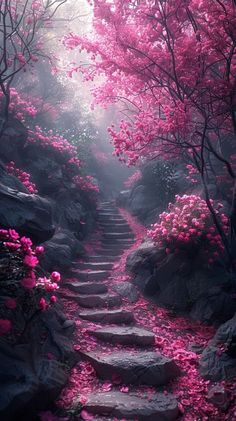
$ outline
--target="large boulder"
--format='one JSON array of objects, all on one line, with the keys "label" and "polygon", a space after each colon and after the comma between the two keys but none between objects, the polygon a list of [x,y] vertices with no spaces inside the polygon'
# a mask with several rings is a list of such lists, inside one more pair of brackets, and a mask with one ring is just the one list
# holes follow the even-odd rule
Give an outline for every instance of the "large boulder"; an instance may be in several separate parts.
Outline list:
[{"label": "large boulder", "polygon": [[195,258],[187,256],[184,252],[177,254],[166,255],[163,249],[158,250],[152,242],[148,240],[141,244],[141,246],[127,257],[126,268],[133,276],[133,281],[141,290],[146,296],[150,297],[159,304],[163,305],[172,310],[189,314],[192,319],[196,320],[200,320],[206,323],[213,323],[220,324],[230,319],[234,314],[236,310],[236,301],[232,297],[235,287],[232,282],[228,277],[223,267],[205,268],[202,266],[200,257],[196,255]]},{"label": "large boulder", "polygon": [[18,325],[22,324],[22,333],[21,338],[13,343],[0,339],[0,419],[7,421],[30,421],[36,418],[36,413],[40,410],[46,409],[55,400],[66,383],[68,378],[68,367],[72,367],[78,360],[77,355],[68,341],[68,335],[71,336],[71,329],[67,329],[69,325],[58,305],[46,312],[42,312],[30,320],[27,326],[25,326],[25,321],[16,316]]},{"label": "large boulder", "polygon": [[70,268],[73,260],[80,256],[84,254],[84,249],[80,241],[75,237],[73,233],[68,230],[61,230],[56,232],[52,239],[44,243],[45,252],[40,261],[42,266],[48,271],[57,270],[62,271],[66,270]]},{"label": "large boulder", "polygon": [[234,317],[219,327],[215,335],[206,348],[203,352],[200,361],[200,372],[202,376],[213,381],[225,380],[232,378],[236,376],[236,313]]},{"label": "large boulder", "polygon": [[39,196],[25,193],[6,186],[0,182],[0,226],[4,228],[15,228],[20,234],[28,236],[36,243],[43,242],[51,238],[54,232],[54,227],[52,219],[52,205],[50,201]]}]

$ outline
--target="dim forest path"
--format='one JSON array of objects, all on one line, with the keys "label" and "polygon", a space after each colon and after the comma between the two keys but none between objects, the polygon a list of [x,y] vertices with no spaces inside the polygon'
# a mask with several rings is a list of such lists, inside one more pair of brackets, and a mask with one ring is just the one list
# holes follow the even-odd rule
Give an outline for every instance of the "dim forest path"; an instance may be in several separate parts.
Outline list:
[{"label": "dim forest path", "polygon": [[217,414],[218,420],[222,419],[218,411],[206,398],[208,382],[203,380],[198,373],[198,350],[202,348],[212,336],[214,329],[189,322],[184,318],[174,316],[140,296],[125,270],[126,256],[142,242],[145,230],[126,211],[119,209],[111,202],[102,202],[99,207],[99,231],[87,247],[87,260],[74,262],[71,276],[60,290],[68,317],[74,320],[76,325],[74,344],[79,356],[79,361],[72,371],[69,383],[62,392],[58,403],[58,407],[68,408],[79,417],[74,419],[113,421],[117,420],[166,421],[180,419],[190,420],[205,419],[195,417],[196,412]]}]

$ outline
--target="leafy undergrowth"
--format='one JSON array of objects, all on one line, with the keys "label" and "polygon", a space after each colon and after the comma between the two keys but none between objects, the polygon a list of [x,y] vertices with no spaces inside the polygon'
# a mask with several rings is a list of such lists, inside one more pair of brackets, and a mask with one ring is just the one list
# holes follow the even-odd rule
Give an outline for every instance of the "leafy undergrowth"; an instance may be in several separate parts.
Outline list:
[{"label": "leafy undergrowth", "polygon": [[[198,372],[198,363],[200,355],[192,350],[200,350],[205,347],[215,332],[214,328],[176,316],[164,309],[160,308],[141,297],[136,303],[132,304],[123,299],[123,308],[130,310],[134,313],[137,324],[143,326],[155,333],[155,350],[165,355],[173,358],[182,370],[182,376],[173,381],[165,387],[129,386],[122,384],[120,379],[116,377],[106,381],[99,380],[91,364],[87,362],[81,362],[72,370],[69,382],[62,392],[57,403],[58,407],[70,410],[74,402],[79,402],[82,411],[80,415],[74,417],[73,419],[93,420],[95,418],[82,409],[86,402],[88,394],[93,391],[102,391],[119,390],[124,393],[133,393],[144,398],[151,399],[157,390],[166,393],[173,393],[179,402],[180,418],[185,421],[231,421],[236,419],[236,405],[233,401],[233,395],[235,387],[233,382],[221,382],[231,397],[231,404],[227,412],[223,412],[208,401],[207,396],[210,382],[203,379]],[[68,317],[75,320],[77,329],[74,346],[78,350],[95,351],[106,354],[122,349],[139,350],[136,346],[110,345],[98,341],[89,335],[89,330],[102,325],[84,321],[76,318],[80,306],[69,300],[63,300]],[[112,274],[106,282],[110,285],[116,282],[122,282],[130,280],[129,276],[125,273],[125,263],[127,255],[139,246],[146,233],[145,229],[127,212],[120,208],[120,212],[130,226],[135,235],[135,242],[121,257],[114,265]],[[41,416],[43,421],[49,421],[50,417]],[[58,419],[53,416],[52,421]],[[71,419],[66,417],[62,420]]]}]

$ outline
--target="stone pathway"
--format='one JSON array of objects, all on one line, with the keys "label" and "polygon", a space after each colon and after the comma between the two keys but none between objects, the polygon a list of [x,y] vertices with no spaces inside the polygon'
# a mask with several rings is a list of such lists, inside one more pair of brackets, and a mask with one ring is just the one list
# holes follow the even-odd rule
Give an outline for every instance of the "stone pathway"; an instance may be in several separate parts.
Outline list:
[{"label": "stone pathway", "polygon": [[[105,202],[100,205],[98,219],[103,232],[101,244],[95,255],[89,257],[87,261],[74,263],[72,274],[73,280],[65,285],[70,291],[67,295],[68,299],[72,300],[79,306],[78,319],[85,323],[86,334],[98,341],[96,350],[87,351],[82,348],[78,351],[83,361],[89,362],[95,371],[100,382],[107,380],[118,379],[118,384],[127,385],[126,393],[121,393],[120,389],[109,391],[99,391],[88,394],[83,406],[83,411],[87,419],[96,420],[106,419],[113,420],[117,419],[159,421],[177,420],[179,413],[178,404],[174,396],[168,393],[156,392],[152,397],[140,396],[139,385],[156,386],[166,386],[168,382],[181,374],[179,369],[174,360],[162,355],[154,349],[155,337],[153,333],[136,323],[133,313],[122,307],[123,299],[118,292],[114,292],[111,277],[113,265],[126,249],[134,243],[134,236],[129,226],[118,210],[112,203]],[[105,344],[110,344],[109,352],[104,351]]]}]

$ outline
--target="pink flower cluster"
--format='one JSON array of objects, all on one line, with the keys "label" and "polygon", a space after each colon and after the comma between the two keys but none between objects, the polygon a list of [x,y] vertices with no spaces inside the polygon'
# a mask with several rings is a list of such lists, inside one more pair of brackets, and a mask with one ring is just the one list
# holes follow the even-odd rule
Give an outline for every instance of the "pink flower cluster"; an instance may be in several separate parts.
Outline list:
[{"label": "pink flower cluster", "polygon": [[[148,232],[148,236],[153,240],[158,247],[165,248],[166,254],[177,253],[181,250],[190,250],[191,247],[195,247],[200,250],[204,250],[204,256],[206,256],[208,264],[212,264],[224,251],[224,247],[222,239],[213,223],[212,216],[205,200],[196,195],[185,195],[181,196],[177,195],[175,203],[168,206],[168,212],[163,212],[160,216],[160,222],[154,224]],[[225,234],[229,232],[229,218],[222,212],[223,204],[212,201],[211,201]]]},{"label": "pink flower cluster", "polygon": [[198,172],[197,168],[195,168],[192,164],[188,164],[187,166],[186,164],[187,171],[188,169],[188,174],[189,174],[186,178],[193,184],[197,184],[198,182],[197,176],[199,176],[199,172]]},{"label": "pink flower cluster", "polygon": [[[13,229],[0,229],[0,246],[6,248],[10,253],[13,259],[16,259],[18,267],[21,266],[21,275],[20,286],[29,291],[36,288],[45,293],[51,293],[55,291],[59,288],[58,283],[61,279],[60,273],[55,271],[51,273],[50,277],[38,277],[36,271],[36,267],[39,263],[38,256],[44,252],[44,247],[40,246],[34,247],[31,240],[26,237],[22,237]],[[6,319],[0,319],[0,335],[6,333],[10,330],[11,322],[7,323]],[[5,302],[6,308],[13,310],[17,308],[17,300],[14,298],[8,298]],[[48,308],[49,304],[45,298],[41,297],[38,303],[39,309],[44,310]],[[58,299],[53,295],[48,298],[50,303],[55,303]]]},{"label": "pink flower cluster", "polygon": [[10,161],[7,165],[6,168],[9,174],[11,174],[15,176],[22,182],[29,192],[31,194],[37,194],[38,192],[38,191],[35,184],[30,181],[30,174],[16,167],[16,165],[14,161]]},{"label": "pink flower cluster", "polygon": [[[33,118],[37,115],[38,111],[37,108],[27,99],[26,101],[19,93],[15,88],[10,88],[10,97],[11,99],[9,107],[9,112],[12,114],[21,121],[24,121],[26,116],[27,117]],[[0,92],[0,109],[1,109],[3,98],[3,94],[1,90]],[[18,59],[18,61],[20,57],[19,55]]]},{"label": "pink flower cluster", "polygon": [[97,184],[95,184],[95,179],[91,176],[78,176],[80,175],[73,177],[73,182],[83,191],[97,193],[99,193],[99,188]]},{"label": "pink flower cluster", "polygon": [[138,170],[136,171],[124,182],[124,186],[128,189],[132,188],[136,182],[140,180],[141,176],[141,172]]}]

